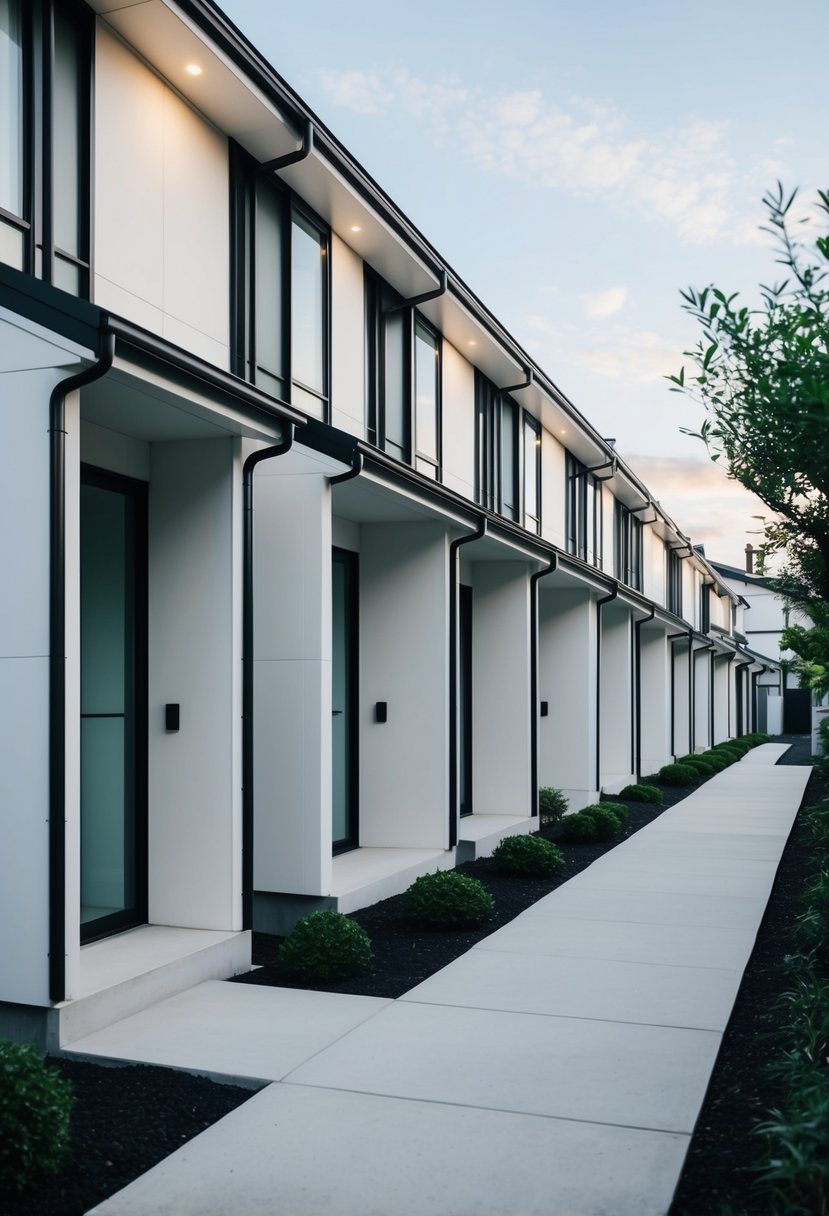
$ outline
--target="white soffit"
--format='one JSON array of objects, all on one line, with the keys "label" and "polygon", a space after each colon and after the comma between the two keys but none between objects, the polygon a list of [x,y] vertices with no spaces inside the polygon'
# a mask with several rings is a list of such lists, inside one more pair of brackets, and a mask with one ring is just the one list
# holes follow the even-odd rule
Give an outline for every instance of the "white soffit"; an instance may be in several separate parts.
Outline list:
[{"label": "white soffit", "polygon": [[[115,0],[92,0],[92,5],[118,34],[130,45],[179,93],[224,133],[236,139],[260,159],[267,160],[292,150],[296,145],[296,133],[287,125],[286,118],[250,80],[244,77],[219,48],[208,42],[193,24],[162,0],[149,0],[123,7]],[[202,68],[201,75],[191,75],[185,70],[189,64]]]}]

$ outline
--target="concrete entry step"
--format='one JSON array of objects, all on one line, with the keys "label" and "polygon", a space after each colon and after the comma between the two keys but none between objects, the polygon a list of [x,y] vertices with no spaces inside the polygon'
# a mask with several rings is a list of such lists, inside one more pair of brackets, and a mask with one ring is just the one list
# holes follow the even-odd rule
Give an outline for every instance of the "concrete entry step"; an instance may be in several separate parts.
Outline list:
[{"label": "concrete entry step", "polygon": [[49,1011],[48,1042],[51,1050],[58,1050],[78,1039],[210,979],[223,979],[251,970],[251,944],[249,931],[231,932],[145,925],[83,947],[82,952],[79,996],[59,1004]]},{"label": "concrete entry step", "polygon": [[459,864],[468,861],[490,856],[502,839],[512,835],[529,834],[538,830],[540,821],[537,817],[525,817],[501,815],[474,814],[461,818],[457,850],[457,860]]}]

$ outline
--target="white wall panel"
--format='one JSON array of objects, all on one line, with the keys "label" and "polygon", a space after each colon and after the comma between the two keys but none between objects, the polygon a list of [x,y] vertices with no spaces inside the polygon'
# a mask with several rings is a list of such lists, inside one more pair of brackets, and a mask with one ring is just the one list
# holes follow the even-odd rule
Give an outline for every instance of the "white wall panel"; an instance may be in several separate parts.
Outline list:
[{"label": "white wall panel", "polygon": [[87,421],[80,422],[81,447],[81,461],[129,477],[149,481],[150,475],[150,444],[145,442]]},{"label": "white wall panel", "polygon": [[[240,659],[240,623],[235,617],[235,587],[241,577],[239,520],[234,507],[241,493],[234,440],[226,439],[153,444],[150,498],[150,677],[149,706],[150,794],[150,921],[157,923],[220,929],[239,928],[237,822],[241,812],[241,776],[237,762],[241,717],[236,672]],[[169,734],[164,728],[164,705],[170,701],[181,705],[181,731]]]},{"label": "white wall panel", "polygon": [[596,719],[596,668],[595,611],[587,590],[541,590],[539,600],[539,699],[548,701],[549,715],[539,718],[538,749],[538,785],[560,788],[570,800],[570,810],[577,810],[593,801],[597,793],[595,775]]},{"label": "white wall panel", "polygon": [[365,439],[365,384],[364,380],[365,314],[363,261],[336,234],[332,234],[331,301],[332,320],[331,382],[332,425]]},{"label": "white wall panel", "polygon": [[255,885],[257,890],[326,896],[330,891],[331,857],[331,648],[332,622],[330,490],[323,475],[280,475],[278,459],[259,465],[254,485],[255,635]]},{"label": "white wall panel", "polygon": [[477,813],[524,816],[530,813],[532,805],[530,762],[530,696],[529,567],[522,562],[480,561],[473,563],[472,647],[473,651],[473,811]]},{"label": "white wall panel", "polygon": [[614,783],[625,778],[633,780],[631,751],[632,731],[632,642],[629,610],[609,604],[602,611],[601,677],[600,692],[600,768],[602,785]]},{"label": "white wall panel", "polygon": [[694,750],[705,750],[713,744],[710,735],[710,703],[712,681],[710,651],[706,649],[697,649],[695,653],[694,708]]},{"label": "white wall panel", "polygon": [[565,519],[566,497],[566,451],[549,431],[542,430],[542,538],[566,550],[566,526]]},{"label": "white wall panel", "polygon": [[[448,848],[448,560],[446,531],[438,524],[363,524],[360,560],[360,845],[366,847]],[[380,724],[373,721],[376,701],[388,702],[388,722]]]},{"label": "white wall panel", "polygon": [[641,631],[640,670],[640,715],[641,735],[640,740],[641,776],[652,775],[671,760],[670,720],[671,713],[670,698],[671,681],[670,664],[670,646],[663,631],[650,630],[645,626]]},{"label": "white wall panel", "polygon": [[475,370],[452,345],[444,341],[442,359],[443,389],[443,481],[446,486],[473,501],[475,497]]},{"label": "white wall panel", "polygon": [[687,642],[680,639],[672,647],[673,676],[674,686],[674,714],[672,748],[673,756],[681,756],[689,753],[691,746],[689,702],[689,650]]}]

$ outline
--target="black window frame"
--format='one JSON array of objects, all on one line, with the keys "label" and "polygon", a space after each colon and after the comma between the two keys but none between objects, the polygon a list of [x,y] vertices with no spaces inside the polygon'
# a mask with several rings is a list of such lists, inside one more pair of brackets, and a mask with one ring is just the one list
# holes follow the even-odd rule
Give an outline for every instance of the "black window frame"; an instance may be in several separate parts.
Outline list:
[{"label": "black window frame", "polygon": [[[518,426],[524,411],[509,395],[501,393],[489,379],[476,368],[475,373],[475,464],[476,470],[475,501],[486,509],[518,523],[523,515],[523,490],[521,472],[521,456],[523,432]],[[511,455],[503,450],[504,422],[511,434]],[[511,484],[509,496],[505,491],[507,476]]]},{"label": "black window frame", "polygon": [[[522,522],[525,529],[537,535],[541,533],[541,491],[542,463],[541,459],[542,435],[540,421],[526,410],[522,413],[521,428],[521,492]],[[529,502],[529,480],[527,476],[527,467],[528,453],[531,453],[534,466],[535,494],[533,503]]]},{"label": "black window frame", "polygon": [[[230,278],[231,304],[231,369],[234,374],[305,413],[309,413],[302,400],[294,400],[299,395],[308,395],[320,402],[320,415],[309,414],[328,424],[331,417],[331,231],[329,225],[302,199],[273,174],[265,175],[257,173],[258,163],[236,143],[230,140],[230,214],[231,236]],[[322,315],[320,319],[322,359],[322,391],[294,377],[293,337],[293,245],[294,225],[298,222],[316,229],[321,239],[321,262]],[[257,208],[260,191],[268,191],[279,220],[278,243],[280,255],[279,309],[282,323],[279,338],[282,368],[269,368],[259,361],[257,347]],[[274,393],[259,371],[282,389],[280,393]]]},{"label": "black window frame", "polygon": [[[404,298],[366,264],[364,270],[365,334],[366,431],[368,442],[440,483],[443,475],[443,343],[441,334],[415,307],[406,305]],[[435,453],[428,452],[418,441],[417,376],[416,346],[418,331],[435,345]],[[401,434],[392,439],[387,414],[389,399],[388,386],[393,375],[400,388]],[[399,328],[400,362],[393,365],[389,356],[392,327]]]},{"label": "black window frame", "polygon": [[614,550],[614,576],[633,589],[641,591],[643,579],[643,524],[626,505],[615,499],[614,518],[615,545]]},{"label": "black window frame", "polygon": [[[22,271],[57,287],[56,267],[71,266],[78,273],[77,291],[61,287],[80,298],[91,299],[93,279],[92,257],[93,243],[92,201],[94,94],[94,13],[80,0],[21,0],[22,52],[22,215],[0,207],[0,222],[22,237]],[[56,22],[63,19],[77,42],[77,65],[80,78],[79,119],[80,162],[77,169],[78,253],[57,247],[55,240],[56,197],[63,193],[55,165],[54,117],[52,107],[56,74]]]},{"label": "black window frame", "polygon": [[683,578],[682,559],[679,553],[667,546],[666,551],[666,608],[675,615],[681,617],[683,609]]},{"label": "black window frame", "polygon": [[710,632],[711,624],[711,585],[703,580],[700,586],[700,613],[699,628],[700,632],[706,634]]},{"label": "black window frame", "polygon": [[568,451],[565,460],[565,534],[567,551],[601,570],[603,563],[603,523],[601,481],[580,461]]}]

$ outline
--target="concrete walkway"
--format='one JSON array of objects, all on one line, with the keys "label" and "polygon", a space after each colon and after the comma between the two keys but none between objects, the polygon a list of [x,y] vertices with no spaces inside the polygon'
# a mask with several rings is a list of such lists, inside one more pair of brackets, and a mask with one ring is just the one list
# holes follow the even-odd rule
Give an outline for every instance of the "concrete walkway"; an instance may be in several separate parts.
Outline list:
[{"label": "concrete walkway", "polygon": [[810,769],[774,766],[785,745],[763,745],[398,1001],[209,982],[72,1044],[77,1055],[165,1064],[224,1078],[272,1082],[239,1108],[97,1208],[105,1216],[479,1216],[663,1216],[670,1203],[715,1058]]}]

